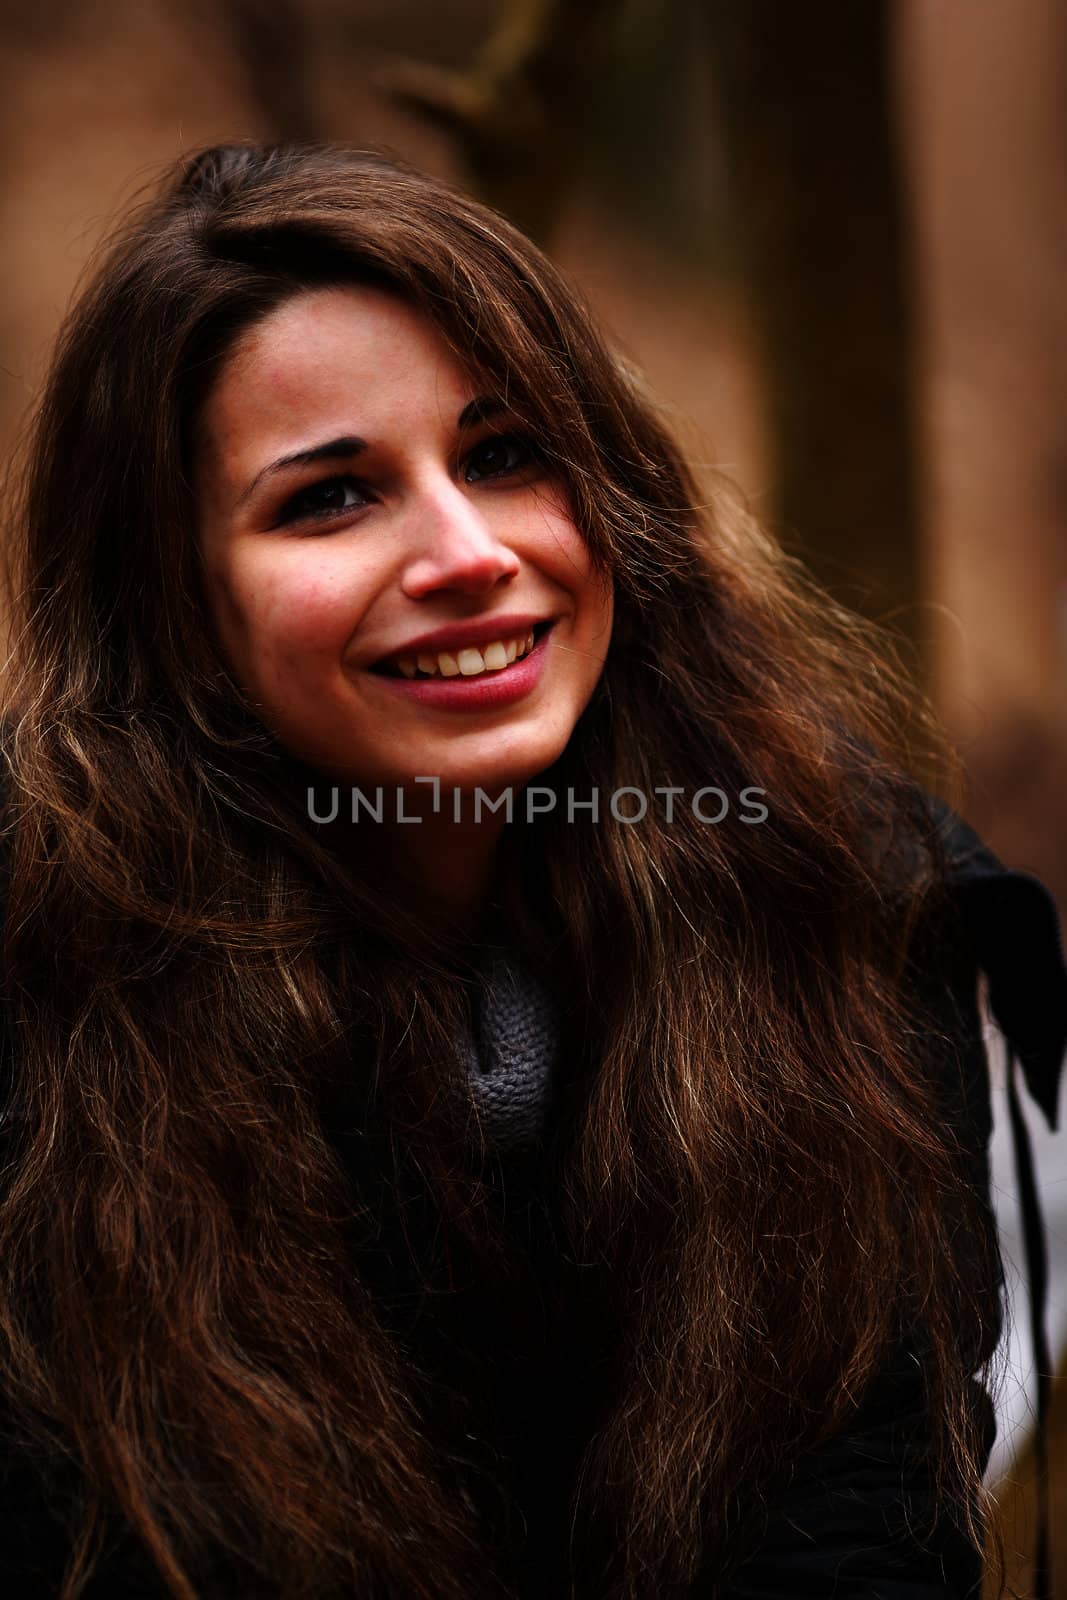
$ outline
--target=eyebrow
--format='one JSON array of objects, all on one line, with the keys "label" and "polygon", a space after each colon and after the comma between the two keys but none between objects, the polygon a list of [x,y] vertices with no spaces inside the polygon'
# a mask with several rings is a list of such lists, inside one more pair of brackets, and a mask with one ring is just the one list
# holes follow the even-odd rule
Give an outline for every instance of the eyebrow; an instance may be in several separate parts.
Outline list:
[{"label": "eyebrow", "polygon": [[[277,459],[260,470],[242,492],[235,503],[235,510],[244,504],[264,481],[276,476],[295,466],[310,466],[322,461],[351,460],[367,449],[367,441],[355,435],[344,435],[331,440],[297,451]],[[503,400],[493,396],[480,396],[469,402],[458,415],[457,428],[461,431],[499,415],[507,409]]]}]

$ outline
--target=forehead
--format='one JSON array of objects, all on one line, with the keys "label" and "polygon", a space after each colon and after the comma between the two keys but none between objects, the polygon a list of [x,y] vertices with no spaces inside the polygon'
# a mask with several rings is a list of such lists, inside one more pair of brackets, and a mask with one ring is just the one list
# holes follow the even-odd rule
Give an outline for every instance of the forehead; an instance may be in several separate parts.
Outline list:
[{"label": "forehead", "polygon": [[337,286],[300,292],[273,309],[239,336],[206,398],[202,420],[231,434],[248,428],[302,426],[341,407],[351,423],[354,406],[365,419],[416,403],[455,416],[457,401],[471,397],[473,380],[461,367],[439,331],[420,311],[386,290],[362,286]]}]

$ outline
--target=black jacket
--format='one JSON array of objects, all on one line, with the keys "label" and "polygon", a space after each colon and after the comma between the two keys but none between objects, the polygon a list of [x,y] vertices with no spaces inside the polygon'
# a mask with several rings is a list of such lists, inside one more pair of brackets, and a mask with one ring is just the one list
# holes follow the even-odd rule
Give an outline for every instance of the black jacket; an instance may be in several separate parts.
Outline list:
[{"label": "black jacket", "polygon": [[[710,1571],[693,1585],[692,1600],[784,1600],[794,1596],[837,1600],[979,1600],[982,1563],[957,1532],[944,1523],[925,1541],[913,1535],[930,1498],[924,1463],[924,1419],[919,1370],[903,1350],[866,1396],[850,1428],[795,1464],[772,1495],[751,1553],[723,1585]],[[1056,909],[1045,887],[1031,875],[1006,870],[965,825],[939,807],[952,858],[954,921],[931,934],[919,952],[917,978],[964,1065],[962,1092],[948,1091],[988,1210],[991,1113],[987,1062],[976,1001],[977,971],[986,972],[994,1014],[1022,1068],[1029,1091],[1053,1124],[1067,1034],[1067,977]],[[531,1600],[566,1600],[557,1533],[564,1524],[564,1485],[580,1450],[590,1391],[586,1374],[569,1349],[547,1348],[536,1372],[525,1373],[507,1397],[501,1431],[529,1528],[523,1567],[524,1596]],[[56,1596],[70,1547],[65,1522],[73,1478],[50,1463],[46,1472],[0,1431],[0,1595]],[[166,1591],[127,1532],[123,1531],[86,1591],[87,1600],[161,1600]],[[516,1215],[526,1218],[533,1249],[553,1250],[552,1197],[539,1192],[537,1149],[510,1156],[499,1169]],[[989,1394],[975,1381],[971,1397],[984,1426],[987,1454],[996,1432]],[[975,1367],[989,1351],[975,1349]],[[5,1059],[11,1040],[0,1039]]]},{"label": "black jacket", "polygon": [[[929,1491],[923,1464],[924,1418],[917,1370],[905,1354],[871,1389],[851,1428],[801,1461],[770,1515],[762,1544],[732,1582],[722,1600],[799,1596],[891,1600],[942,1600],[981,1595],[981,1562],[953,1528],[940,1523],[936,1537],[921,1544],[908,1527],[924,1511]],[[951,859],[953,918],[919,947],[917,980],[948,1036],[958,1041],[964,1070],[962,1098],[948,1090],[990,1220],[988,1145],[992,1129],[989,1073],[976,996],[978,970],[987,974],[991,1010],[1024,1074],[1026,1085],[1052,1127],[1056,1126],[1058,1090],[1067,1044],[1067,971],[1057,910],[1046,888],[1033,875],[1006,869],[964,822],[936,803]],[[997,1431],[992,1403],[985,1389],[972,1380],[971,1399],[984,1425],[987,1461]],[[938,947],[939,934],[952,940],[949,947]]]}]

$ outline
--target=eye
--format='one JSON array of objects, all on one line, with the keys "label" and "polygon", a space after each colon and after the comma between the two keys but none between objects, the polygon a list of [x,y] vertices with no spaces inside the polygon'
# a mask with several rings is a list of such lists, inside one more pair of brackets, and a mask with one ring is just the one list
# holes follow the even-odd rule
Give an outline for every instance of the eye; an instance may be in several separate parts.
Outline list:
[{"label": "eye", "polygon": [[370,497],[359,481],[348,475],[340,475],[319,481],[300,490],[287,501],[279,516],[279,523],[328,518],[370,503]]},{"label": "eye", "polygon": [[533,440],[519,433],[505,433],[490,437],[473,448],[466,458],[465,480],[471,483],[483,478],[501,478],[540,463],[540,458]]}]

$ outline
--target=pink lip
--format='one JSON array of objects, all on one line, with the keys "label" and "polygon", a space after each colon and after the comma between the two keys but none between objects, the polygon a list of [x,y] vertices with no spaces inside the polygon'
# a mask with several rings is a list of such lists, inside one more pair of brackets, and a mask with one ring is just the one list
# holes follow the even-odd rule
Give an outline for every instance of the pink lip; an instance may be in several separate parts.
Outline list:
[{"label": "pink lip", "polygon": [[374,681],[383,685],[387,691],[395,692],[437,709],[465,711],[505,707],[528,695],[539,681],[545,662],[549,641],[554,631],[554,623],[538,639],[530,653],[508,667],[470,677],[457,676],[449,678],[408,678],[370,674]]},{"label": "pink lip", "polygon": [[377,664],[383,661],[395,661],[399,656],[461,648],[465,646],[477,647],[483,644],[524,634],[547,620],[543,615],[508,613],[445,626],[416,637],[379,657]]}]

